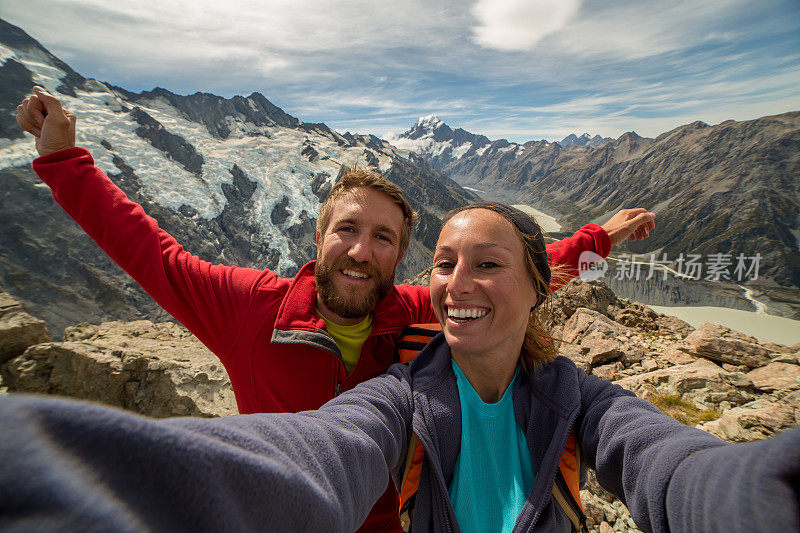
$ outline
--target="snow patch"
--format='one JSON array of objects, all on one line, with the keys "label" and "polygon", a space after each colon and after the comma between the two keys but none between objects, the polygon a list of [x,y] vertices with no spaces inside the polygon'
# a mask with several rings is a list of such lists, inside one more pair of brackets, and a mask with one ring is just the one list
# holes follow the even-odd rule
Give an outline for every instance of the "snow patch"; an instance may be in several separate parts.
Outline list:
[{"label": "snow patch", "polygon": [[467,153],[472,146],[472,143],[467,142],[460,145],[453,150],[452,155],[453,159],[455,160],[459,159]]},{"label": "snow patch", "polygon": [[0,44],[0,65],[4,64],[7,60],[15,57],[15,54],[13,50],[7,47]]},{"label": "snow patch", "polygon": [[418,118],[416,125],[424,128],[433,130],[444,123],[436,114],[429,115]]}]

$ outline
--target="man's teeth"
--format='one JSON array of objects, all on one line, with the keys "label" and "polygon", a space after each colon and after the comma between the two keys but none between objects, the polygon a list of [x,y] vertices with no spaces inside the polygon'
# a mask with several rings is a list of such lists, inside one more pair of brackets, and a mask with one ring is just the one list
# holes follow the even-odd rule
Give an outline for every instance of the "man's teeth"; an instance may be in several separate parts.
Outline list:
[{"label": "man's teeth", "polygon": [[369,276],[367,274],[353,270],[347,269],[342,269],[342,272],[346,275],[350,277],[362,279],[368,278]]},{"label": "man's teeth", "polygon": [[452,308],[448,308],[447,311],[448,316],[452,318],[478,318],[483,317],[488,311],[475,308],[470,309],[464,308],[456,309]]}]

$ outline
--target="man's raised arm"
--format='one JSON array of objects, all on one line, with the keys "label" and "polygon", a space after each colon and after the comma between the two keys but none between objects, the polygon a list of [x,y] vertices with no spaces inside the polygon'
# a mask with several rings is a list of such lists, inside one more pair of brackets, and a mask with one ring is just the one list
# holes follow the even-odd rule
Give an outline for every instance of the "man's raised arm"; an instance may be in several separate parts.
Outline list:
[{"label": "man's raised arm", "polygon": [[649,235],[649,231],[655,228],[655,215],[642,208],[621,210],[602,226],[597,224],[586,224],[576,232],[573,236],[548,244],[547,249],[548,259],[551,265],[559,265],[565,268],[551,279],[550,289],[553,293],[579,274],[578,263],[581,253],[585,251],[591,251],[603,257],[608,255],[612,247],[628,239],[632,241],[646,239]]},{"label": "man's raised arm", "polygon": [[35,136],[37,150],[41,156],[33,162],[33,169],[51,189],[54,199],[118,265],[122,266],[157,303],[188,328],[219,357],[225,361],[230,346],[243,322],[241,313],[248,308],[247,301],[255,284],[264,274],[255,270],[210,264],[185,251],[173,237],[158,227],[156,220],[146,214],[142,207],[132,201],[97,167],[88,151],[75,145],[75,115],[63,109],[59,100],[40,87],[34,87],[34,94],[17,107],[17,122],[21,128]]}]

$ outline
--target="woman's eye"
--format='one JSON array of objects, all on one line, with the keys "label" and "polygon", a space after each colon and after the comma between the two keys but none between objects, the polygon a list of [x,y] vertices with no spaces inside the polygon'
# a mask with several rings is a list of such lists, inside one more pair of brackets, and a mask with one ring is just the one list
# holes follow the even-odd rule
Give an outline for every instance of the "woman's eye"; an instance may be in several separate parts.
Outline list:
[{"label": "woman's eye", "polygon": [[486,261],[479,264],[480,269],[481,268],[488,269],[495,268],[499,266],[497,263],[490,261]]}]

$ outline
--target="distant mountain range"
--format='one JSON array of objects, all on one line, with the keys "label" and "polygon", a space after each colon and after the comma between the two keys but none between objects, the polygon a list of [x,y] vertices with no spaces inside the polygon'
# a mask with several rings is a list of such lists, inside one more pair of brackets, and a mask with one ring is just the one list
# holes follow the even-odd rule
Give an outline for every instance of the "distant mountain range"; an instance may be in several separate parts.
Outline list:
[{"label": "distant mountain range", "polygon": [[397,273],[401,281],[428,266],[445,211],[477,199],[415,154],[400,151],[375,136],[335,132],[323,124],[304,122],[284,112],[259,93],[227,99],[203,92],[184,97],[159,88],[139,94],[81,76],[18,28],[0,20],[0,180],[3,184],[0,207],[0,284],[58,334],[64,326],[78,322],[142,317],[161,319],[165,317],[146,294],[127,278],[56,205],[29,166],[36,155],[33,140],[18,129],[14,117],[16,107],[36,83],[55,93],[78,117],[78,143],[91,151],[98,165],[187,249],[208,261],[272,269],[289,277],[315,255],[315,222],[320,204],[345,165],[373,166],[401,187],[421,217],[409,250]]},{"label": "distant mountain range", "polygon": [[459,129],[452,129],[436,116],[421,117],[411,129],[391,140],[397,147],[416,151],[434,167],[463,186],[479,190],[480,194],[514,203],[524,203],[558,217],[563,226],[573,228],[589,221],[603,222],[620,208],[642,206],[657,213],[658,227],[648,240],[624,245],[622,249],[637,253],[656,252],[674,260],[682,254],[699,254],[705,258],[714,253],[753,256],[758,253],[761,257],[759,276],[765,281],[800,287],[800,113],[792,112],[743,122],[727,121],[713,127],[697,121],[650,139],[629,131],[615,140],[570,135],[561,142],[532,141],[521,144],[494,140]]},{"label": "distant mountain range", "polygon": [[563,147],[580,146],[584,146],[597,147],[609,141],[613,141],[615,139],[608,137],[604,137],[597,135],[591,137],[588,133],[584,133],[579,137],[574,134],[570,134],[560,141],[556,142]]},{"label": "distant mountain range", "polygon": [[[464,157],[475,156],[482,156],[486,153],[506,152],[517,149],[521,145],[502,139],[490,141],[486,136],[472,133],[460,128],[453,129],[441,120],[436,114],[419,118],[412,128],[402,134],[385,139],[397,147],[412,151],[422,156],[435,168],[442,170],[452,163]],[[594,148],[614,139],[597,136],[591,137],[587,132],[578,137],[574,134],[570,134],[560,141],[553,143],[563,147],[587,146]]]}]

